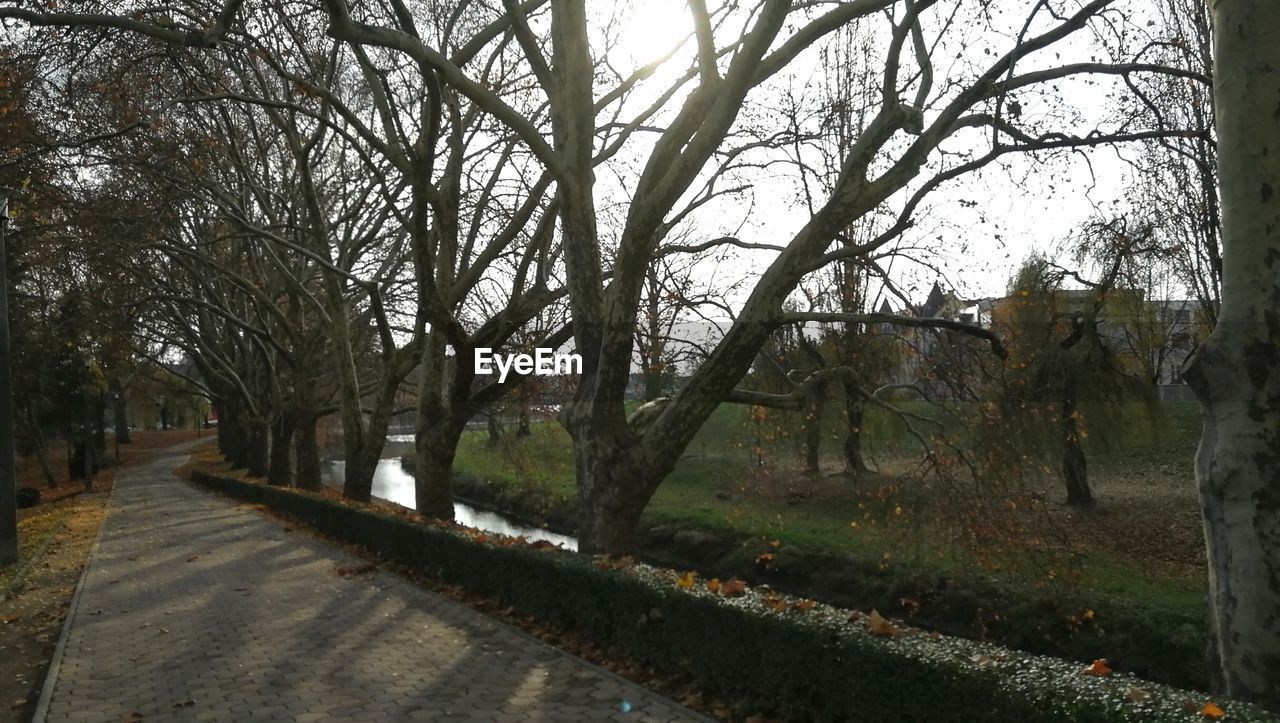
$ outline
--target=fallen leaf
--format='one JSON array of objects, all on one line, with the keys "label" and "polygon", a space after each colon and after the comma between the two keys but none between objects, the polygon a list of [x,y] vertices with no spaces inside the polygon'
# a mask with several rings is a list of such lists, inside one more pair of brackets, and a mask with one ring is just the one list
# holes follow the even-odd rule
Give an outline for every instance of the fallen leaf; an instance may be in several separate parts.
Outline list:
[{"label": "fallen leaf", "polygon": [[1113,673],[1112,669],[1108,666],[1105,659],[1097,659],[1086,668],[1083,672],[1087,675],[1104,677],[1109,676]]},{"label": "fallen leaf", "polygon": [[11,624],[20,620],[22,616],[18,615],[11,615],[0,618],[0,622],[4,624]]},{"label": "fallen leaf", "polygon": [[988,667],[995,664],[995,659],[989,656],[979,654],[971,657],[971,661],[980,667]]},{"label": "fallen leaf", "polygon": [[1126,696],[1130,701],[1139,703],[1150,700],[1152,697],[1151,693],[1143,689],[1131,687],[1126,691]]},{"label": "fallen leaf", "polygon": [[1221,719],[1226,717],[1227,713],[1213,701],[1209,701],[1204,704],[1199,711],[1202,716],[1212,719]]},{"label": "fallen leaf", "polygon": [[712,578],[707,584],[708,589],[712,594],[718,593],[721,587],[721,581],[717,578]]},{"label": "fallen leaf", "polygon": [[678,577],[676,581],[676,586],[681,589],[688,590],[693,587],[696,579],[696,574],[692,572],[685,572]]},{"label": "fallen leaf", "polygon": [[17,709],[22,707],[27,704],[27,699],[17,699],[11,704],[10,709]]},{"label": "fallen leaf", "polygon": [[136,711],[125,715],[121,719],[122,723],[136,723],[143,720],[144,716]]},{"label": "fallen leaf", "polygon": [[726,597],[734,597],[744,595],[747,589],[746,583],[738,578],[733,578],[719,585],[719,594]]},{"label": "fallen leaf", "polygon": [[361,565],[350,567],[337,567],[334,573],[341,577],[346,577],[362,575],[375,571],[377,568],[375,564],[371,563],[366,563]]},{"label": "fallen leaf", "polygon": [[816,603],[812,600],[806,599],[796,602],[792,607],[793,610],[806,611],[813,609]]},{"label": "fallen leaf", "polygon": [[873,634],[881,636],[894,637],[902,634],[902,631],[893,623],[879,614],[877,610],[872,610],[867,617],[867,628]]}]

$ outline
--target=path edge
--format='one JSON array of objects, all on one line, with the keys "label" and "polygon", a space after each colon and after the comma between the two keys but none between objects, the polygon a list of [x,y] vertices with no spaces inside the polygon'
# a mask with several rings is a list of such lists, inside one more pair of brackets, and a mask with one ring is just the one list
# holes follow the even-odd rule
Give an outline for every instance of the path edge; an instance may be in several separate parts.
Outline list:
[{"label": "path edge", "polygon": [[[48,711],[56,684],[61,662],[64,657],[74,619],[78,611],[82,593],[93,560],[96,554],[112,510],[111,504],[115,495],[115,484],[114,484],[104,507],[104,514],[82,570],[62,625],[58,641],[46,672],[40,697],[32,717],[32,723],[46,723]],[[174,469],[186,463],[190,455],[184,455]]]}]

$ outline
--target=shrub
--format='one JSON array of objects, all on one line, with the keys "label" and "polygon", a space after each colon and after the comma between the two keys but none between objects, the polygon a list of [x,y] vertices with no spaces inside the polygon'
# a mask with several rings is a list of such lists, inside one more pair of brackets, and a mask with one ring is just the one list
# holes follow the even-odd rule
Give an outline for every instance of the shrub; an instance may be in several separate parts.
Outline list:
[{"label": "shrub", "polygon": [[[194,481],[247,502],[264,504],[346,542],[363,546],[384,558],[496,600],[520,613],[575,632],[597,646],[613,649],[642,664],[689,675],[703,690],[742,701],[743,710],[807,721],[869,720],[890,721],[1199,721],[1204,695],[1141,681],[1130,676],[1091,677],[1076,663],[1011,651],[988,644],[915,631],[888,622],[888,627],[847,611],[754,589],[734,598],[721,597],[708,585],[666,570],[521,544],[455,528],[420,524],[284,489],[192,472]],[[1243,703],[1218,701],[1234,721],[1280,721]]]}]

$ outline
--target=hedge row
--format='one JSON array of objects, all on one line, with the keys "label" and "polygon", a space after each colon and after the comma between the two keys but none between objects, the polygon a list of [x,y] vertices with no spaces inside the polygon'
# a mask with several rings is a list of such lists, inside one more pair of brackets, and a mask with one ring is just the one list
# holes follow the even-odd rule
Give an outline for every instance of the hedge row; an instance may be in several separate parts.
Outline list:
[{"label": "hedge row", "polygon": [[[806,721],[1091,721],[1204,720],[1197,711],[1205,696],[1119,676],[1101,678],[1084,675],[1079,664],[1013,652],[982,643],[921,634],[873,635],[864,620],[851,623],[848,612],[808,603],[801,612],[789,605],[764,605],[758,593],[723,599],[699,584],[687,590],[671,583],[672,573],[636,565],[626,569],[603,568],[589,556],[525,546],[485,544],[451,528],[419,524],[294,491],[193,472],[195,482],[244,501],[264,504],[345,542],[361,546],[391,561],[496,600],[520,613],[575,632],[592,643],[658,669],[687,672],[703,690],[742,702],[742,710]],[[1279,720],[1243,704],[1219,702],[1234,720]],[[1130,689],[1140,686],[1151,698],[1136,702]]]}]

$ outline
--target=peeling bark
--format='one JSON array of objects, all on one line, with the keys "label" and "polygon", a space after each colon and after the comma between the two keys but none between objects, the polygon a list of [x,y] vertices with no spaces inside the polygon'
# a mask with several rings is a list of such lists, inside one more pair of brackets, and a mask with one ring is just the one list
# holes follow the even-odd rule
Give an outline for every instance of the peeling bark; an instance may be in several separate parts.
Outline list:
[{"label": "peeling bark", "polygon": [[1203,431],[1195,463],[1208,557],[1211,660],[1221,692],[1280,711],[1280,281],[1280,204],[1274,196],[1280,182],[1280,5],[1272,0],[1218,0],[1213,5],[1216,66],[1215,83],[1223,224],[1223,283],[1221,313],[1214,330],[1189,363],[1185,375],[1203,406]]}]

